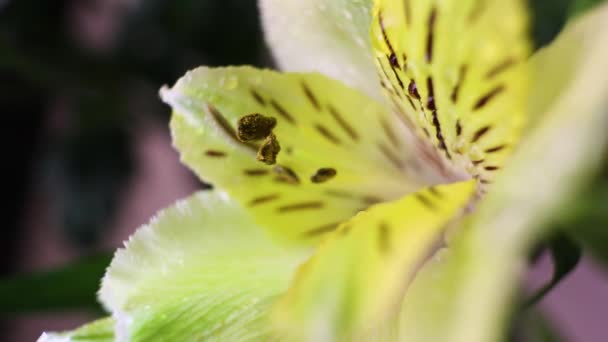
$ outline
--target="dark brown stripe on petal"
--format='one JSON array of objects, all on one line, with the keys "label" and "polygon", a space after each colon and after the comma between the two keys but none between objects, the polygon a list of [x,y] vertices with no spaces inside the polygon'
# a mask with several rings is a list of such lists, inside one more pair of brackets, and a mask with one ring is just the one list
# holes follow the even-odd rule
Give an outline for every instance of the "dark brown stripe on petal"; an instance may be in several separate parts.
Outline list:
[{"label": "dark brown stripe on petal", "polygon": [[219,111],[214,107],[208,104],[207,105],[208,114],[210,113],[216,124],[224,131],[225,135],[231,139],[237,144],[245,147],[257,153],[257,147],[253,144],[240,141],[237,136],[236,131]]},{"label": "dark brown stripe on petal", "polygon": [[442,197],[442,194],[438,191],[436,187],[432,186],[430,187],[429,188],[429,192],[437,197]]},{"label": "dark brown stripe on petal", "polygon": [[402,164],[400,160],[397,155],[396,155],[384,144],[380,142],[379,144],[378,142],[378,146],[383,155],[396,167],[394,168],[400,169],[402,168]]},{"label": "dark brown stripe on petal", "polygon": [[387,254],[390,252],[391,248],[390,239],[391,241],[390,233],[390,229],[389,225],[385,222],[381,222],[378,227],[378,247],[381,254]]},{"label": "dark brown stripe on petal", "polygon": [[387,55],[387,56],[389,63],[393,69],[395,69],[400,68],[398,60],[396,55],[394,54],[390,54],[392,55]]},{"label": "dark brown stripe on petal", "polygon": [[395,148],[399,148],[400,144],[400,142],[396,135],[392,129],[388,124],[386,120],[382,119],[380,119],[380,123],[383,129],[385,134]]},{"label": "dark brown stripe on petal", "polygon": [[431,137],[430,133],[426,127],[424,127],[423,130],[424,133],[427,138],[430,138]]},{"label": "dark brown stripe on petal", "polygon": [[389,62],[393,68],[400,68],[395,52],[395,51],[387,35],[383,20],[383,16],[382,11],[379,11],[378,15],[378,19],[382,35],[385,42],[390,52],[389,58]]},{"label": "dark brown stripe on petal", "polygon": [[487,171],[493,171],[498,170],[501,168],[497,166],[487,166],[483,168]]},{"label": "dark brown stripe on petal", "polygon": [[328,140],[333,143],[337,145],[341,144],[341,142],[339,138],[331,132],[324,126],[320,124],[315,124],[315,127],[320,134]]},{"label": "dark brown stripe on petal", "polygon": [[416,193],[415,196],[415,198],[419,201],[426,207],[429,209],[434,210],[436,209],[436,207],[427,197],[420,193]]},{"label": "dark brown stripe on petal", "polygon": [[340,222],[335,222],[337,223],[332,223],[320,226],[316,228],[307,231],[302,234],[305,237],[316,237],[316,236],[331,232],[338,228],[340,224]]},{"label": "dark brown stripe on petal", "polygon": [[436,106],[434,96],[434,88],[433,81],[431,77],[428,77],[427,80],[428,97],[427,100],[427,108],[432,111],[436,110]]},{"label": "dark brown stripe on petal", "polygon": [[408,91],[411,96],[418,100],[421,98],[419,93],[417,89],[417,86],[414,80],[411,80],[408,86]]},{"label": "dark brown stripe on petal", "polygon": [[488,72],[485,77],[489,80],[495,77],[501,73],[505,71],[516,64],[516,60],[512,58],[510,58],[496,66],[489,71]]},{"label": "dark brown stripe on petal", "polygon": [[260,176],[267,175],[270,171],[267,169],[247,169],[243,170],[244,174],[248,176]]},{"label": "dark brown stripe on petal", "polygon": [[498,152],[502,150],[508,146],[506,145],[500,145],[498,146],[494,146],[496,147],[489,148],[484,151],[487,153],[493,153]]},{"label": "dark brown stripe on petal", "polygon": [[214,120],[222,129],[227,135],[236,140],[239,141],[236,134],[236,131],[219,111],[214,107],[210,105],[207,105],[208,110],[209,112],[212,116]]},{"label": "dark brown stripe on petal", "polygon": [[224,152],[215,150],[207,150],[205,153],[206,156],[212,157],[216,157],[221,158],[221,157],[225,157],[228,155]]},{"label": "dark brown stripe on petal", "polygon": [[266,102],[262,96],[254,89],[250,89],[250,93],[256,102],[262,106],[266,106]]},{"label": "dark brown stripe on petal", "polygon": [[[395,77],[398,82],[399,85],[402,90],[406,90],[405,89],[404,85],[397,71],[398,69],[398,65],[396,66],[392,66],[391,68]],[[387,58],[389,58],[388,55]],[[396,61],[396,56],[395,59]]]},{"label": "dark brown stripe on petal", "polygon": [[473,165],[477,166],[478,165],[486,161],[484,160],[486,159],[479,159],[481,160],[477,160],[471,161]]},{"label": "dark brown stripe on petal", "polygon": [[447,158],[451,160],[451,156],[447,148],[444,137],[441,130],[441,125],[438,118],[437,111],[433,111],[432,116],[432,122],[436,130],[436,138],[438,139],[439,143],[438,147],[445,152]]},{"label": "dark brown stripe on petal", "polygon": [[271,202],[278,199],[281,195],[277,193],[273,194],[272,194],[256,197],[249,201],[248,205],[250,206],[254,206],[259,205],[265,203]]},{"label": "dark brown stripe on petal", "polygon": [[476,131],[471,140],[471,143],[475,143],[485,135],[491,128],[491,126],[484,126]]},{"label": "dark brown stripe on petal", "polygon": [[277,112],[277,113],[291,124],[295,124],[295,120],[293,116],[288,112],[277,102],[273,99],[270,100],[270,104]]},{"label": "dark brown stripe on petal", "polygon": [[337,110],[336,108],[331,105],[327,105],[330,113],[334,118],[339,125],[350,137],[353,141],[358,141],[359,139],[359,135],[354,129],[344,118]]},{"label": "dark brown stripe on petal", "polygon": [[505,90],[505,89],[504,85],[500,85],[495,88],[479,99],[476,103],[473,108],[473,110],[478,110],[485,106],[486,104],[496,96]]},{"label": "dark brown stripe on petal", "polygon": [[295,172],[291,169],[290,168],[285,166],[278,165],[273,168],[273,170],[277,176],[275,180],[286,183],[291,184],[299,184],[300,182],[299,178]]},{"label": "dark brown stripe on petal", "polygon": [[428,32],[426,46],[426,61],[431,64],[433,57],[433,48],[434,42],[435,26],[437,14],[437,9],[433,7],[430,14],[428,22]]},{"label": "dark brown stripe on petal", "polygon": [[460,121],[459,118],[456,122],[456,134],[457,136],[461,136],[462,132],[462,126]]},{"label": "dark brown stripe on petal", "polygon": [[313,106],[316,110],[320,111],[321,107],[319,102],[312,91],[304,81],[302,81],[301,84],[303,90],[308,100]]},{"label": "dark brown stripe on petal", "polygon": [[348,224],[344,224],[344,226],[340,229],[339,233],[343,236],[345,236],[351,231],[352,227],[351,225],[347,223]]},{"label": "dark brown stripe on petal", "polygon": [[335,169],[331,168],[319,168],[313,176],[311,176],[311,182],[316,183],[322,183],[327,181],[331,179],[336,176],[337,172]]},{"label": "dark brown stripe on petal", "polygon": [[407,99],[411,107],[414,111],[417,111],[417,109],[414,103],[408,94],[407,96],[406,94],[406,99]]},{"label": "dark brown stripe on petal", "polygon": [[451,96],[451,99],[453,103],[458,103],[459,93],[465,78],[467,71],[467,67],[464,65],[462,65],[459,70],[459,74],[457,82],[453,89]]},{"label": "dark brown stripe on petal", "polygon": [[281,206],[277,208],[278,212],[282,213],[295,211],[306,210],[314,210],[323,208],[324,204],[323,202],[319,201],[309,201],[307,202],[300,202]]}]

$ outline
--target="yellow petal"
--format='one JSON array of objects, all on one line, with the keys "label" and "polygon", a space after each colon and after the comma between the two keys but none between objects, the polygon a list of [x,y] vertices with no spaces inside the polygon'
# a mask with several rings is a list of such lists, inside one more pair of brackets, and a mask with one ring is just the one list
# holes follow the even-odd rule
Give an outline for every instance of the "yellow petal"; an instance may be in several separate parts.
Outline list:
[{"label": "yellow petal", "polygon": [[[412,158],[405,140],[406,129],[396,116],[363,94],[318,74],[281,74],[276,72],[245,67],[212,69],[203,67],[190,72],[171,89],[163,91],[163,99],[173,106],[174,113],[171,124],[175,147],[180,151],[182,160],[201,177],[240,202],[252,212],[261,223],[277,236],[288,240],[313,242],[321,235],[336,228],[338,224],[375,202],[395,199],[418,188],[420,184],[438,178]],[[237,124],[242,117],[256,113],[276,119],[273,139],[265,141],[262,153],[257,153],[262,141],[243,142],[236,138]],[[275,160],[276,165],[267,165]]]},{"label": "yellow petal", "polygon": [[527,36],[527,19],[523,1],[517,0],[502,1],[448,0],[444,1],[376,0],[372,25],[372,40],[376,56],[376,62],[385,90],[396,111],[409,120],[420,137],[430,143],[445,162],[469,173],[484,183],[490,182],[501,167],[513,146],[517,143],[524,119],[527,97],[527,86],[525,64],[529,51]]},{"label": "yellow petal", "polygon": [[536,54],[531,61],[535,87],[534,93],[543,97],[532,103],[538,112],[530,114],[537,120],[488,194],[480,203],[465,232],[455,240],[441,262],[422,272],[413,283],[404,300],[400,336],[406,341],[484,342],[503,341],[507,333],[509,314],[513,304],[513,295],[525,265],[531,245],[546,233],[548,228],[557,228],[553,223],[565,212],[563,208],[590,178],[608,151],[608,136],[605,132],[608,124],[608,75],[602,70],[608,70],[608,6],[604,5],[569,24],[553,43]]},{"label": "yellow petal", "polygon": [[352,338],[367,334],[398,310],[400,299],[417,270],[441,240],[441,233],[445,227],[464,207],[473,192],[475,182],[469,181],[426,189],[394,202],[377,205],[349,220],[320,245],[314,257],[301,267],[289,291],[277,307],[273,316],[280,331],[288,336],[288,340],[329,341]]}]

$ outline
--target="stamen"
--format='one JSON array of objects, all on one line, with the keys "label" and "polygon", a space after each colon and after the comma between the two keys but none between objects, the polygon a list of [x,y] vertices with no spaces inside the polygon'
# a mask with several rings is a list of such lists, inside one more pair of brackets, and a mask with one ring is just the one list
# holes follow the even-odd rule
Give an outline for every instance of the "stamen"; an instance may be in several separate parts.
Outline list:
[{"label": "stamen", "polygon": [[317,170],[315,174],[311,177],[311,181],[314,183],[321,183],[326,181],[336,176],[337,172],[335,169],[331,168],[322,168],[318,170]]},{"label": "stamen", "polygon": [[277,123],[276,119],[272,117],[268,117],[258,113],[246,115],[238,119],[237,128],[237,138],[244,142],[254,141],[263,139],[270,135]]},{"label": "stamen", "polygon": [[271,133],[265,138],[264,142],[258,151],[257,156],[257,160],[262,162],[268,165],[272,165],[276,163],[276,157],[281,149],[278,141],[273,133]]}]

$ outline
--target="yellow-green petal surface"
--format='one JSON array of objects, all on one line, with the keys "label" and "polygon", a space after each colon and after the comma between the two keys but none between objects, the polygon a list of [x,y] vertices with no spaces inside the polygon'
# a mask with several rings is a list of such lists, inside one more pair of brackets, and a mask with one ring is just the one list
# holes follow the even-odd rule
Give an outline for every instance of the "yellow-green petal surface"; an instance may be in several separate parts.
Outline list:
[{"label": "yellow-green petal surface", "polygon": [[285,291],[296,267],[307,255],[306,251],[287,250],[273,243],[264,232],[239,205],[213,191],[198,193],[159,213],[149,224],[142,227],[129,239],[125,248],[118,250],[103,280],[100,296],[101,301],[112,313],[117,323],[116,334],[118,340],[139,341],[267,341],[270,335],[268,311],[277,296]]},{"label": "yellow-green petal surface", "polygon": [[534,74],[535,93],[542,94],[543,89],[549,89],[552,100],[545,99],[534,106],[539,112],[529,113],[536,121],[503,173],[479,205],[477,212],[461,235],[457,235],[450,249],[431,267],[425,268],[413,283],[404,300],[399,323],[401,340],[408,341],[485,342],[504,340],[514,292],[531,244],[543,235],[560,214],[562,206],[568,203],[597,167],[608,149],[608,136],[604,133],[608,123],[608,74],[599,71],[608,69],[608,6],[604,5],[571,23],[550,46],[538,52],[529,62]]},{"label": "yellow-green petal surface", "polygon": [[[195,171],[200,177],[239,202],[253,214],[261,225],[268,229],[276,236],[285,240],[312,243],[325,233],[332,231],[343,221],[374,203],[395,199],[415,190],[425,183],[436,182],[439,178],[410,152],[406,138],[406,128],[396,116],[365,95],[319,74],[283,74],[267,70],[258,70],[250,67],[212,68],[202,67],[189,72],[170,89],[166,88],[161,91],[164,101],[173,107],[171,126],[175,146],[180,152],[182,161]],[[260,142],[243,143],[236,138],[237,123],[242,116],[257,113],[278,120],[273,132],[281,148],[274,165],[267,165],[255,159]],[[324,169],[332,169],[336,176],[321,182],[315,181],[315,175]]]},{"label": "yellow-green petal surface", "polygon": [[368,335],[398,311],[401,298],[418,270],[442,243],[442,233],[446,226],[462,212],[474,191],[474,181],[469,181],[428,188],[394,202],[379,204],[359,214],[342,225],[339,230],[322,243],[311,260],[301,267],[288,292],[275,309],[273,317],[278,330],[288,336],[288,340],[325,341],[350,340]]}]

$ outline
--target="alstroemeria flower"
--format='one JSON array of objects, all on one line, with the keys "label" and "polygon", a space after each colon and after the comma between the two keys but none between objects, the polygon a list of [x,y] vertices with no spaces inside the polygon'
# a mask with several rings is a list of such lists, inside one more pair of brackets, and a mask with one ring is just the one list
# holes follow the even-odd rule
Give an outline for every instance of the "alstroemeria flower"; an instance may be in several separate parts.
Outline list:
[{"label": "alstroemeria flower", "polygon": [[531,244],[542,235],[545,225],[593,168],[607,143],[608,112],[608,6],[604,6],[570,24],[553,44],[530,57],[526,8],[520,0],[376,0],[374,4],[353,0],[263,0],[261,5],[268,39],[283,70],[326,73],[281,73],[247,67],[199,68],[189,72],[172,87],[161,90],[162,99],[173,107],[171,126],[175,145],[184,163],[216,188],[177,203],[138,231],[116,255],[104,279],[99,296],[114,317],[71,334],[85,340],[97,332],[104,338],[135,341],[364,340],[451,341],[492,341],[500,339],[511,296]]}]

